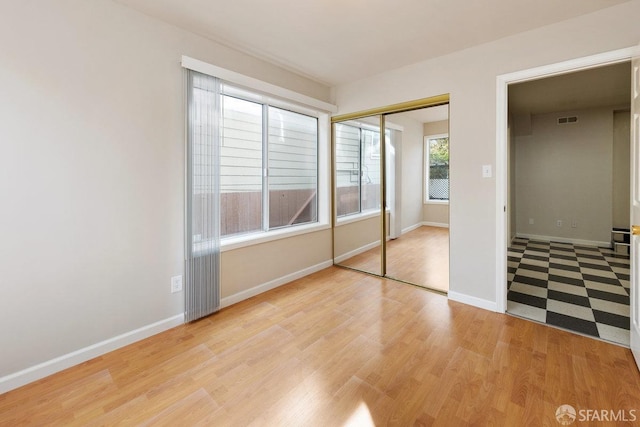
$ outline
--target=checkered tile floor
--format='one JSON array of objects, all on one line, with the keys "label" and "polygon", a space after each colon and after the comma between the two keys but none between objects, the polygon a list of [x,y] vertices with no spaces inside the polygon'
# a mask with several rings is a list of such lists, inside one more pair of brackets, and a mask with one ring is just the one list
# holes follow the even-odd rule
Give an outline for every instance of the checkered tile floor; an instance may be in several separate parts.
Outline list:
[{"label": "checkered tile floor", "polygon": [[508,251],[508,312],[516,315],[628,346],[630,334],[629,289],[629,256],[616,253],[611,249],[575,245],[566,243],[546,242],[516,238]]}]

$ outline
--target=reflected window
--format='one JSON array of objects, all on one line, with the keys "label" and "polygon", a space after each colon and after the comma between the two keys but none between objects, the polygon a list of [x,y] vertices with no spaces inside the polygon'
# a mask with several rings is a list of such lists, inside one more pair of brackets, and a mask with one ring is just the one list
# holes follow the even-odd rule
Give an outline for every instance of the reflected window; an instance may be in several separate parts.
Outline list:
[{"label": "reflected window", "polygon": [[449,139],[448,135],[436,135],[434,136],[425,137],[425,175],[426,179],[425,186],[425,202],[434,201],[445,202],[449,200]]},{"label": "reflected window", "polygon": [[371,126],[337,123],[334,130],[335,134],[336,166],[336,198],[337,216],[341,217],[380,209],[380,187],[381,183],[380,164],[380,131]]}]

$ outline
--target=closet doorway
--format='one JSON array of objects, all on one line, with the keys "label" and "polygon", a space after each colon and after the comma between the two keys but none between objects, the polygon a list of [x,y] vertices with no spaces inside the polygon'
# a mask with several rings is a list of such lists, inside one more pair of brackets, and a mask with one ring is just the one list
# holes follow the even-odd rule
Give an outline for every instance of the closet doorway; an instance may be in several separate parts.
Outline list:
[{"label": "closet doorway", "polygon": [[348,268],[420,286],[443,293],[448,292],[449,262],[449,199],[449,140],[448,135],[449,99],[448,95],[434,97],[347,115],[337,116],[332,119],[334,184],[333,237],[334,264]]}]

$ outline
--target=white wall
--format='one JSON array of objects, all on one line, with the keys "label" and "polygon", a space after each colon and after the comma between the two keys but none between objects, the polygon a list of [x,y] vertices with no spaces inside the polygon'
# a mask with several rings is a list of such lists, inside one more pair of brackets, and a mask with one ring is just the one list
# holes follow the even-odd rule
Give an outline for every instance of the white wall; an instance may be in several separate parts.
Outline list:
[{"label": "white wall", "polygon": [[[0,17],[0,272],[0,384],[2,377],[184,312],[183,293],[170,294],[170,276],[183,274],[184,146],[184,84],[180,55],[187,55],[327,101],[329,88],[145,16],[108,0],[26,0],[4,3]],[[302,238],[223,253],[223,297],[247,289],[280,275],[305,269],[331,257],[331,231],[327,230]],[[260,277],[246,272],[246,264],[237,261],[250,254],[251,270],[262,273]]]},{"label": "white wall", "polygon": [[[550,237],[571,241],[585,241],[594,244],[605,244],[609,241],[612,222],[613,108],[598,108],[534,115],[531,119],[531,136],[516,136],[516,170],[515,174],[516,202],[516,235],[527,237],[539,236],[544,239]],[[570,116],[579,117],[576,123],[557,125],[557,118]],[[562,221],[562,227],[557,226],[557,220]],[[531,218],[534,224],[528,223]]]},{"label": "white wall", "polygon": [[341,114],[446,93],[450,94],[450,136],[452,141],[451,156],[450,251],[451,255],[450,296],[490,308],[496,305],[496,218],[501,214],[496,207],[496,178],[481,178],[482,164],[496,164],[496,76],[503,74],[598,53],[636,45],[640,40],[640,27],[636,19],[640,14],[640,0],[634,0],[621,5],[461,51],[334,88],[335,99]]}]

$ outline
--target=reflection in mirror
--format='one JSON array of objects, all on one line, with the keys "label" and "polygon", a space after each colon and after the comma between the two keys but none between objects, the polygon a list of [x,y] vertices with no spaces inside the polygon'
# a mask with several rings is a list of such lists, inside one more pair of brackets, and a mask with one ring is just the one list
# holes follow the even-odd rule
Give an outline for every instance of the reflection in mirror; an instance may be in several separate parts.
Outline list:
[{"label": "reflection in mirror", "polygon": [[336,220],[334,230],[334,262],[339,265],[378,275],[382,275],[381,252],[381,182],[380,117],[376,116],[367,119],[337,123],[333,127],[335,166],[335,210]]},{"label": "reflection in mirror", "polygon": [[[335,189],[334,263],[340,265],[410,283],[447,293],[449,284],[449,111],[448,104],[399,113],[384,115],[385,137],[385,150],[380,150],[380,116],[336,123],[333,129],[334,141]],[[385,239],[380,239],[382,226],[381,185],[381,152],[386,152],[385,180],[386,184]]]},{"label": "reflection in mirror", "polygon": [[[448,292],[449,278],[449,169],[448,105],[388,115],[384,118],[392,133],[391,146],[388,150],[392,155],[388,156],[387,179],[391,234],[386,247],[386,276],[443,292]],[[393,131],[394,126],[402,131]]]}]

